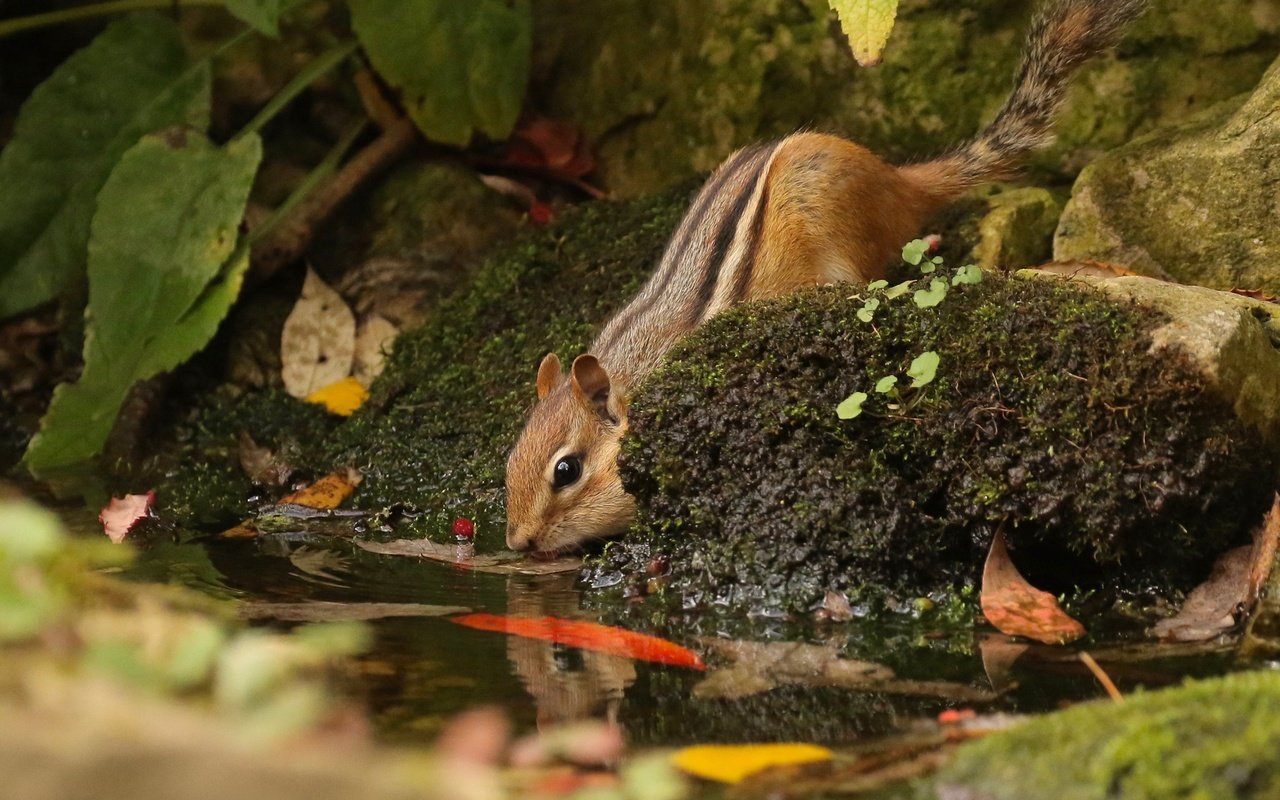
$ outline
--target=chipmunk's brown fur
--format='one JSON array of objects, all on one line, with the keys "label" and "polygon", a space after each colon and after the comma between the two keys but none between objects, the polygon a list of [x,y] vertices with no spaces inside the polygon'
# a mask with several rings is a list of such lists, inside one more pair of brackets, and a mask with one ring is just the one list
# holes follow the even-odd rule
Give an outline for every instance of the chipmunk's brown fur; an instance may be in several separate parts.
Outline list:
[{"label": "chipmunk's brown fur", "polygon": [[507,471],[508,546],[545,552],[571,548],[586,540],[622,533],[634,514],[633,500],[622,489],[617,474],[618,443],[627,426],[626,398],[677,340],[722,310],[745,301],[773,297],[815,284],[873,281],[931,214],[971,187],[1012,175],[1028,154],[1051,140],[1050,126],[1074,69],[1113,45],[1128,22],[1141,13],[1145,0],[1050,0],[1033,22],[1014,89],[992,124],[970,142],[931,161],[895,167],[854,142],[811,131],[740,150],[723,163],[700,192],[674,234],[656,271],[638,295],[607,324],[586,355],[578,356],[566,377],[555,354],[548,355],[538,370],[538,402],[509,460]]}]

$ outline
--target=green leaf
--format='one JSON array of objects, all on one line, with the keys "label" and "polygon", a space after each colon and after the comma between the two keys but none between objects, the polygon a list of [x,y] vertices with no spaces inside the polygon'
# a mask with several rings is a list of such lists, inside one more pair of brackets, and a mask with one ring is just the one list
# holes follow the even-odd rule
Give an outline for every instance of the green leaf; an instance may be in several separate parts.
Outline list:
[{"label": "green leaf", "polygon": [[870,282],[867,286],[868,290],[874,291],[886,288],[889,283],[885,280],[882,279]]},{"label": "green leaf", "polygon": [[837,415],[840,419],[845,420],[856,418],[862,413],[862,407],[868,396],[865,392],[854,392],[837,406]]},{"label": "green leaf", "polygon": [[914,388],[923,387],[934,380],[937,368],[940,362],[940,356],[934,351],[927,351],[914,358],[907,371],[907,375],[913,379],[910,385]]},{"label": "green leaf", "polygon": [[24,460],[34,475],[44,475],[85,462],[99,454],[127,392],[135,382],[175,367],[209,341],[237,293],[247,262],[246,248],[237,248],[237,231],[262,152],[258,137],[246,137],[220,149],[195,132],[173,131],[145,137],[124,155],[102,189],[89,243],[89,298],[83,372],[77,383],[60,385]]},{"label": "green leaf", "polygon": [[232,14],[262,33],[272,37],[279,37],[279,19],[285,6],[285,0],[224,0],[226,9]]},{"label": "green leaf", "polygon": [[910,289],[913,282],[911,281],[905,281],[885,290],[884,294],[887,299],[892,299],[907,293]]},{"label": "green leaf", "polygon": [[892,391],[898,382],[897,376],[890,375],[880,378],[875,385],[874,391],[883,394]]},{"label": "green leaf", "polygon": [[880,300],[876,298],[868,298],[864,303],[863,307],[869,310],[877,310],[880,304]]},{"label": "green leaf", "polygon": [[859,309],[856,313],[857,318],[864,323],[872,323],[874,316],[873,310],[864,307]]},{"label": "green leaf", "polygon": [[924,255],[929,250],[929,243],[922,239],[916,239],[909,242],[903,247],[902,254],[902,259],[907,263],[911,265],[919,265]]},{"label": "green leaf", "polygon": [[951,281],[951,285],[972,284],[977,284],[982,281],[983,275],[981,268],[971,264],[962,266],[957,270]]},{"label": "green leaf", "polygon": [[865,67],[877,64],[894,24],[899,0],[829,0],[831,7],[837,11],[843,30],[848,38],[854,55],[859,64]]},{"label": "green leaf", "polygon": [[97,194],[121,155],[144,134],[175,125],[207,128],[210,109],[210,74],[206,63],[189,69],[175,24],[155,14],[138,14],[115,21],[89,45],[64,62],[32,94],[19,112],[12,139],[0,155],[0,319],[51,300],[82,275],[86,264],[86,247]]},{"label": "green leaf", "polygon": [[939,278],[935,278],[930,281],[930,287],[926,290],[917,290],[914,294],[914,301],[917,306],[921,308],[926,308],[938,305],[946,297],[948,289],[948,285],[947,281]]},{"label": "green leaf", "polygon": [[476,129],[493,139],[504,139],[512,129],[521,108],[530,66],[532,19],[529,0],[414,0],[349,0],[353,27],[376,70],[387,82],[400,90],[408,113],[427,139],[460,146],[467,145]]}]

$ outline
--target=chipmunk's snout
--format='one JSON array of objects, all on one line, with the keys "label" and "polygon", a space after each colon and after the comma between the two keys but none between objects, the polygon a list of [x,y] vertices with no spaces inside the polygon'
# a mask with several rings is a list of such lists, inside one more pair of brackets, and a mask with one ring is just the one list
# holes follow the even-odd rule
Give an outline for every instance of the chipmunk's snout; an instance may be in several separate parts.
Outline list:
[{"label": "chipmunk's snout", "polygon": [[534,538],[534,534],[530,526],[516,524],[509,521],[506,536],[506,543],[508,548],[515,551],[525,551],[531,549]]}]

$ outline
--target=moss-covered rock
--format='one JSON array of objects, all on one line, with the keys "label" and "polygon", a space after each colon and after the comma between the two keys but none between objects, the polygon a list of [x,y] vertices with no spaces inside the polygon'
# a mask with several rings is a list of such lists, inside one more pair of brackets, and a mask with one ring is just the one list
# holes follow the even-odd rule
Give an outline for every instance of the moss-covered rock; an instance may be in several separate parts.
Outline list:
[{"label": "moss-covered rock", "polygon": [[[1033,4],[1015,0],[972,0],[961,7],[945,0],[903,0],[882,64],[869,70],[857,67],[826,0],[614,0],[607,15],[599,14],[595,0],[539,0],[535,6],[534,92],[540,106],[552,114],[580,121],[597,147],[603,175],[613,192],[635,195],[710,169],[737,147],[809,126],[838,131],[896,159],[927,156],[972,135],[997,109],[1010,85]],[[1157,0],[1121,46],[1119,57],[1100,60],[1077,79],[1058,127],[1058,143],[1035,162],[1048,173],[1075,174],[1090,158],[1158,125],[1248,90],[1274,57],[1280,38],[1280,1],[1232,0],[1191,8],[1178,0]]]},{"label": "moss-covered rock", "polygon": [[[1150,578],[1175,587],[1199,578],[1205,561],[1255,523],[1273,488],[1276,458],[1180,356],[1151,357],[1149,332],[1163,321],[1154,313],[1069,284],[989,278],[978,285],[958,287],[937,307],[919,309],[909,296],[881,300],[871,324],[857,318],[864,302],[848,288],[832,287],[724,313],[679,346],[634,397],[622,461],[623,484],[639,498],[639,523],[619,552],[670,555],[673,587],[685,602],[808,608],[829,589],[922,592],[975,579],[993,529],[1004,525],[1018,565],[1036,584],[1059,590],[1111,581],[1134,586]],[[907,364],[926,350],[941,356],[936,381],[920,389],[907,388]],[[840,420],[835,406],[856,391],[870,395],[859,418]],[[875,393],[878,379],[898,375],[897,397]]]},{"label": "moss-covered rock", "polygon": [[[1169,320],[1151,332],[1152,354],[1159,358],[1170,352],[1184,357],[1203,377],[1207,386],[1227,402],[1237,417],[1258,431],[1273,448],[1280,449],[1280,305],[1241,295],[1135,276],[1100,278],[1080,276],[1073,279],[1097,287],[1112,296],[1158,310],[1167,316]],[[1028,270],[1027,275],[1048,275]]]},{"label": "moss-covered rock", "polygon": [[1223,103],[1186,122],[1158,130],[1094,162],[1081,174],[1059,223],[1054,249],[1057,260],[1095,259],[1119,262],[1145,274],[1224,289],[1244,286],[1280,293],[1280,238],[1275,223],[1280,214],[1280,97],[1280,61],[1276,61],[1252,95]]},{"label": "moss-covered rock", "polygon": [[1016,729],[967,744],[939,772],[932,788],[920,796],[959,800],[1147,800],[1275,798],[1280,795],[1280,673],[1254,672],[1195,682],[1177,688],[1128,696],[1125,703],[1099,702],[1084,704],[1028,722]]},{"label": "moss-covered rock", "polygon": [[480,546],[500,546],[505,528],[502,489],[506,456],[534,399],[534,374],[541,357],[551,350],[566,356],[584,351],[595,328],[625,302],[651,270],[686,202],[686,189],[655,198],[624,204],[595,203],[568,215],[562,225],[533,234],[488,260],[466,287],[441,304],[426,324],[399,337],[367,404],[339,429],[328,446],[331,461],[354,467],[365,476],[355,500],[362,507],[408,505],[424,511],[406,535],[444,534],[457,515],[477,520]]}]

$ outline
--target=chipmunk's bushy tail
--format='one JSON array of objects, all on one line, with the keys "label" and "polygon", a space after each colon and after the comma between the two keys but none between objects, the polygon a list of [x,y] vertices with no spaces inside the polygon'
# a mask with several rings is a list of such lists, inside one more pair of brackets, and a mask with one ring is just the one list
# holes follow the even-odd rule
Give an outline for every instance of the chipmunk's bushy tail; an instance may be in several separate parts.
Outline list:
[{"label": "chipmunk's bushy tail", "polygon": [[931,192],[949,199],[973,186],[1012,176],[1029,154],[1052,141],[1052,123],[1064,97],[1071,76],[1083,63],[1115,46],[1128,24],[1143,13],[1148,0],[1048,0],[1033,20],[1013,90],[993,122],[974,139],[937,159],[902,168]]}]

